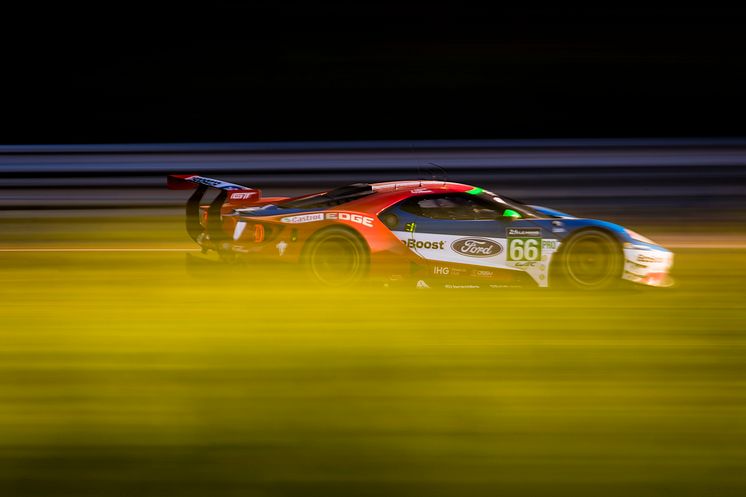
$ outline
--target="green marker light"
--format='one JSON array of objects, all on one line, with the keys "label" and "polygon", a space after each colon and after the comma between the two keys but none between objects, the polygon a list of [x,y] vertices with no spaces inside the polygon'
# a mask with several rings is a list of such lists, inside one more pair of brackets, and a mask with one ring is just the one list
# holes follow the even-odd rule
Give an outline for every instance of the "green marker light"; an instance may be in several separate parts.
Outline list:
[{"label": "green marker light", "polygon": [[467,194],[477,195],[482,193],[484,191],[483,188],[482,188],[477,187],[470,190],[466,191]]},{"label": "green marker light", "polygon": [[503,213],[503,217],[521,218],[521,214],[511,209],[506,209]]}]

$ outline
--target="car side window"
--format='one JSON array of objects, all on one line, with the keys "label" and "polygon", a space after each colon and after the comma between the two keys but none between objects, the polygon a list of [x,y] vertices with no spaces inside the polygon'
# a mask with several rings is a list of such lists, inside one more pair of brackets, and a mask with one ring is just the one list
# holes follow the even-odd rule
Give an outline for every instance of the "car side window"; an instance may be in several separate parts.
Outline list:
[{"label": "car side window", "polygon": [[499,218],[501,209],[499,206],[493,206],[486,202],[471,195],[449,194],[435,195],[416,197],[405,200],[401,205],[401,209],[412,214],[433,219],[450,220],[494,220]]}]

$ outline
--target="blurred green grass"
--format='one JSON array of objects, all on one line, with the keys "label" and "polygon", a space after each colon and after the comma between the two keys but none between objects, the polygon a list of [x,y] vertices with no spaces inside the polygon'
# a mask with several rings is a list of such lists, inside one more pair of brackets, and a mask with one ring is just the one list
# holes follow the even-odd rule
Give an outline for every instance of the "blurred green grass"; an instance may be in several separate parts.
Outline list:
[{"label": "blurred green grass", "polygon": [[677,250],[674,288],[588,294],[538,290],[446,291],[370,288],[339,292],[308,287],[292,280],[292,269],[257,267],[216,268],[208,277],[196,278],[185,273],[183,253],[0,253],[0,318],[0,496],[337,495],[625,495],[743,495],[746,490],[746,297],[744,286],[746,250]]}]

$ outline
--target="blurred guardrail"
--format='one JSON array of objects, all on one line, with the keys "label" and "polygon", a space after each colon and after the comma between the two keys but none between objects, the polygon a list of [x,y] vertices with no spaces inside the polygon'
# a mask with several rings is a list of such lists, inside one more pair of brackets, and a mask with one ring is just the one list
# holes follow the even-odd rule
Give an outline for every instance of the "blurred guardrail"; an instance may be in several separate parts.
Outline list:
[{"label": "blurred guardrail", "polygon": [[449,180],[475,184],[533,203],[546,203],[563,210],[622,218],[651,216],[678,223],[711,221],[742,222],[746,203],[746,139],[508,140],[333,142],[188,144],[0,146],[0,211],[9,212],[116,209],[176,209],[184,203],[184,193],[165,190],[164,175],[171,173],[202,173],[261,188],[271,194],[292,194],[331,187],[350,182],[430,178],[422,169],[433,163],[445,170]]}]

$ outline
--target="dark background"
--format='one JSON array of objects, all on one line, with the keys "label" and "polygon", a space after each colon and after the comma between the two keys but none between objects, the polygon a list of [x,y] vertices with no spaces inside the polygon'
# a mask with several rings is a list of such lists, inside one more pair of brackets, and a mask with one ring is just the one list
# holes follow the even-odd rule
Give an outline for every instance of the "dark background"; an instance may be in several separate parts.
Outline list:
[{"label": "dark background", "polygon": [[746,134],[744,97],[745,8],[597,8],[473,6],[425,2],[394,5],[346,3],[211,2],[195,7],[175,4],[170,7],[131,3],[76,7],[31,5],[3,16],[2,143],[92,143],[319,140],[701,136],[740,136]]}]

